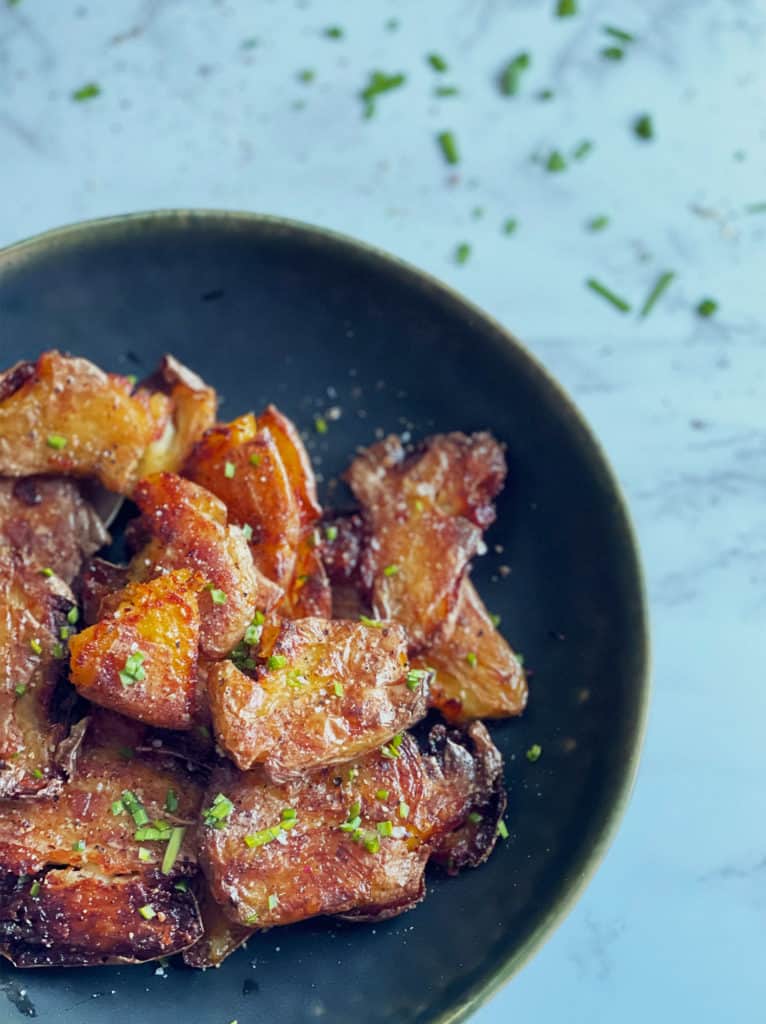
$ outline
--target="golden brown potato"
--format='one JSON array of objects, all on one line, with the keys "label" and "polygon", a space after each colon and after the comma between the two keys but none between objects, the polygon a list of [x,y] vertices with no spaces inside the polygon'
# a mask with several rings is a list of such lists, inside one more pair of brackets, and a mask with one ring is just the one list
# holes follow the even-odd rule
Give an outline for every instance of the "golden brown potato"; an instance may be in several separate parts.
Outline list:
[{"label": "golden brown potato", "polygon": [[439,635],[448,636],[454,622],[460,583],[470,559],[478,552],[482,531],[494,517],[491,500],[503,483],[506,465],[500,447],[489,434],[432,436],[417,452],[407,456],[398,438],[391,436],[358,455],[347,472],[347,479],[362,508],[370,538],[361,556],[360,574],[376,617],[397,620],[407,628],[413,654],[422,649]]},{"label": "golden brown potato", "polygon": [[280,607],[282,613],[296,619],[311,617],[330,618],[332,613],[332,592],[327,574],[321,557],[316,528],[305,530],[297,548],[294,578],[290,583]]},{"label": "golden brown potato", "polygon": [[56,749],[65,731],[51,720],[51,707],[56,682],[64,673],[66,644],[60,632],[69,630],[67,615],[74,606],[71,592],[56,576],[47,577],[24,561],[21,555],[0,546],[0,797],[14,795],[32,796],[56,790],[61,781]]},{"label": "golden brown potato", "polygon": [[263,574],[284,588],[293,577],[301,524],[300,508],[276,445],[268,431],[257,429],[255,417],[248,413],[229,424],[217,425],[196,446],[184,470],[188,477],[218,496],[225,504],[233,522],[247,529],[254,562]]},{"label": "golden brown potato", "polygon": [[198,597],[206,582],[199,574],[187,569],[179,569],[145,583],[131,583],[112,597],[117,604],[111,614],[70,639],[70,679],[80,694],[93,702],[144,722],[171,729],[188,729],[193,725],[200,625]]},{"label": "golden brown potato", "polygon": [[[194,824],[198,816],[201,791],[177,760],[158,753],[142,755],[136,749],[142,729],[115,716],[99,713],[91,735],[86,736],[73,776],[56,798],[0,802],[0,869],[7,879],[0,891],[0,952],[19,966],[68,965],[149,959],[181,950],[199,939],[202,929],[193,896],[186,881],[198,872]],[[185,830],[172,839],[174,829]]]},{"label": "golden brown potato", "polygon": [[135,499],[142,513],[142,527],[152,539],[131,561],[131,577],[142,581],[159,573],[181,568],[191,568],[203,577],[209,587],[198,596],[201,619],[200,650],[208,658],[219,658],[228,653],[242,638],[256,611],[267,612],[280,600],[281,590],[258,571],[254,565],[246,539],[241,530],[227,524],[226,507],[217,497],[195,483],[169,473],[160,473],[141,480],[135,491]]},{"label": "golden brown potato", "polygon": [[263,649],[268,656],[259,662],[254,679],[240,671],[230,660],[213,666],[208,676],[208,692],[217,741],[243,770],[262,763],[271,778],[280,779],[351,759],[385,743],[426,715],[429,676],[427,672],[409,673],[405,632],[398,624],[381,624],[379,629],[357,623],[310,618],[295,621],[285,620],[272,647]]},{"label": "golden brown potato", "polygon": [[189,966],[202,969],[219,966],[227,957],[244,943],[254,932],[253,928],[234,923],[227,918],[222,909],[213,899],[203,878],[201,883],[195,889],[204,931],[203,936],[192,946],[183,951],[183,961]]},{"label": "golden brown potato", "polygon": [[109,535],[91,506],[83,497],[76,482],[56,477],[27,477],[19,479],[0,479],[0,545],[7,545],[20,553],[25,560],[38,568],[49,568],[69,585],[79,572],[83,560],[110,541]]},{"label": "golden brown potato", "polygon": [[424,894],[423,873],[428,858],[450,834],[462,828],[471,809],[486,802],[482,790],[491,776],[493,786],[499,786],[499,754],[494,771],[482,763],[488,752],[471,750],[438,726],[433,755],[423,755],[408,734],[342,768],[335,767],[281,784],[270,783],[262,768],[241,774],[225,762],[215,769],[203,805],[203,825],[200,831],[200,860],[214,896],[231,919],[254,928],[287,924],[320,914],[346,914],[360,920],[392,916],[414,905]]},{"label": "golden brown potato", "polygon": [[0,475],[25,476],[40,474],[97,478],[107,489],[129,495],[138,479],[139,465],[147,446],[153,439],[168,401],[164,396],[131,395],[131,382],[125,377],[105,373],[85,359],[63,356],[55,350],[41,354],[36,363],[19,363],[0,376]]},{"label": "golden brown potato", "polygon": [[169,398],[166,417],[159,437],[152,441],[145,452],[140,465],[139,475],[143,477],[162,470],[179,474],[194,445],[207,430],[214,425],[217,406],[216,390],[207,386],[201,378],[171,355],[165,355],[162,360],[157,372],[145,382],[139,392],[160,392]]},{"label": "golden brown potato", "polygon": [[321,508],[317,500],[316,483],[310,460],[296,427],[292,421],[283,414],[273,405],[269,405],[258,417],[258,425],[260,429],[268,431],[276,445],[293,491],[297,498],[301,511],[301,525],[305,527],[315,522],[321,514]]},{"label": "golden brown potato", "polygon": [[465,578],[461,585],[454,628],[449,638],[438,638],[421,655],[413,660],[413,665],[420,668],[433,668],[437,673],[431,685],[430,701],[449,721],[462,722],[478,718],[497,718],[520,714],[525,709],[527,698],[527,683],[522,665],[508,644],[495,627],[481,599],[469,579]]}]

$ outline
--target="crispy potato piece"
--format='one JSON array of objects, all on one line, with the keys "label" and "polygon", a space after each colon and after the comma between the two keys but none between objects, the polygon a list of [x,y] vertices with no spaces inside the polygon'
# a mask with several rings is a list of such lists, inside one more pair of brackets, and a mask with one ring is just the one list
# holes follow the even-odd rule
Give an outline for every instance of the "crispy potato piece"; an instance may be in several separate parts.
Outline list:
[{"label": "crispy potato piece", "polygon": [[280,784],[270,783],[262,768],[241,774],[225,763],[215,769],[202,807],[209,808],[219,793],[234,804],[229,815],[209,819],[200,831],[200,860],[214,896],[232,920],[261,927],[287,924],[320,914],[350,915],[356,919],[378,919],[399,913],[417,903],[424,895],[423,871],[433,850],[442,846],[447,835],[462,827],[486,779],[472,752],[452,737],[440,734],[433,755],[422,755],[413,739],[404,733],[394,746],[372,752],[345,768],[332,768]]},{"label": "crispy potato piece", "polygon": [[413,659],[413,665],[422,668],[431,667],[437,671],[431,686],[430,701],[450,722],[462,722],[479,718],[497,718],[521,714],[527,703],[527,684],[523,667],[511,648],[494,626],[482,601],[469,579],[465,578],[461,584],[454,629],[448,638],[439,638],[419,657]]},{"label": "crispy potato piece", "polygon": [[229,661],[213,666],[208,677],[210,703],[217,740],[242,770],[262,763],[271,779],[282,779],[332,764],[347,761],[382,744],[423,717],[427,706],[428,673],[420,673],[409,682],[405,631],[395,623],[373,628],[358,623],[309,618],[296,621],[285,620],[266,661],[258,665],[256,679],[250,678]]},{"label": "crispy potato piece", "polygon": [[108,533],[91,506],[83,497],[76,482],[62,478],[27,477],[16,480],[8,478],[0,479],[0,545],[6,544],[21,554],[25,560],[40,568],[48,567],[69,585],[79,572],[83,561],[110,540]]},{"label": "crispy potato piece", "polygon": [[54,350],[42,354],[36,363],[18,364],[0,376],[0,475],[27,476],[40,473],[62,476],[96,477],[107,489],[130,495],[138,478],[139,466],[143,453],[157,431],[157,422],[168,403],[164,396],[131,395],[131,383],[126,377],[105,373],[85,359],[64,356]]},{"label": "crispy potato piece", "polygon": [[73,598],[68,588],[55,576],[48,578],[9,549],[0,547],[0,797],[13,795],[32,796],[54,791],[61,783],[56,754],[56,748],[63,735],[63,727],[52,722],[51,705],[57,680],[62,673],[65,648],[60,636],[61,628],[67,628],[66,615],[73,606]]},{"label": "crispy potato piece", "polygon": [[239,642],[257,610],[267,612],[277,604],[282,591],[254,567],[246,539],[238,528],[227,525],[226,507],[217,497],[193,482],[168,473],[158,473],[139,482],[134,497],[142,513],[142,527],[152,539],[131,561],[131,576],[140,581],[160,573],[182,568],[194,568],[206,581],[210,588],[198,595],[201,619],[200,650],[208,658],[221,658]]},{"label": "crispy potato piece", "polygon": [[468,437],[458,433],[433,436],[414,454],[407,456],[398,438],[391,436],[358,455],[345,476],[362,507],[370,535],[360,562],[361,578],[377,617],[398,620],[407,628],[413,654],[440,635],[447,636],[454,625],[460,582],[470,559],[478,552],[482,530],[493,520],[492,498],[502,485],[506,467],[500,447],[489,434],[478,433]]},{"label": "crispy potato piece", "polygon": [[205,585],[204,577],[188,569],[179,569],[145,583],[132,583],[112,597],[117,602],[114,612],[70,639],[70,679],[80,694],[93,702],[150,724],[171,729],[189,729],[193,724],[200,629],[199,595]]},{"label": "crispy potato piece", "polygon": [[294,423],[273,405],[269,405],[258,417],[258,428],[267,430],[276,444],[293,491],[297,498],[301,511],[301,525],[305,527],[315,522],[322,513],[317,497],[315,478],[309,457]]},{"label": "crispy potato piece", "polygon": [[144,454],[138,474],[143,477],[162,470],[179,474],[194,445],[207,430],[214,425],[217,406],[217,396],[214,389],[206,385],[200,377],[171,355],[164,355],[157,372],[144,383],[139,393],[144,390],[150,393],[156,391],[166,395],[170,399],[161,436],[151,442]]},{"label": "crispy potato piece", "polygon": [[243,944],[254,933],[254,929],[230,921],[224,914],[222,909],[213,899],[204,881],[195,889],[204,930],[203,936],[192,946],[183,952],[183,962],[189,966],[201,969],[219,966],[226,958]]},{"label": "crispy potato piece", "polygon": [[332,592],[316,537],[317,530],[313,528],[304,532],[298,546],[294,577],[290,583],[281,606],[281,611],[295,619],[311,617],[330,618],[332,613]]}]

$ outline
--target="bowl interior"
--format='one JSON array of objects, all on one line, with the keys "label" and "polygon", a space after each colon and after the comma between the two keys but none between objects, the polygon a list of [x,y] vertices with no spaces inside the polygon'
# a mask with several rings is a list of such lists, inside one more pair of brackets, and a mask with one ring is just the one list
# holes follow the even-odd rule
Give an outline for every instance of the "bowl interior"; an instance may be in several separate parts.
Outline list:
[{"label": "bowl interior", "polygon": [[[337,1023],[455,1020],[520,964],[565,909],[603,847],[628,791],[637,756],[646,696],[645,614],[635,549],[619,496],[599,449],[568,400],[532,359],[493,323],[445,289],[401,264],[336,236],[270,219],[218,214],[168,214],[102,222],[44,236],[0,254],[0,352],[4,366],[53,346],[91,358],[106,368],[142,376],[169,350],[218,388],[224,418],[274,401],[305,430],[325,501],[343,506],[346,492],[331,483],[356,449],[386,431],[406,432],[414,439],[435,431],[489,429],[508,446],[509,480],[473,576],[490,610],[502,616],[501,628],[533,669],[529,709],[522,719],[490,725],[506,761],[510,837],[483,867],[452,881],[430,874],[428,898],[416,910],[386,924],[354,926],[319,920],[257,936],[218,970],[199,973],[170,964],[162,977],[153,965],[119,968],[22,972],[0,967],[0,987],[23,1015],[33,1005],[40,1021],[166,1023],[169,1015],[192,1022],[262,1019],[288,1024],[323,1018]],[[322,436],[313,430],[314,416],[336,406],[341,412]],[[543,746],[542,759],[530,765],[523,754],[532,742]]]}]

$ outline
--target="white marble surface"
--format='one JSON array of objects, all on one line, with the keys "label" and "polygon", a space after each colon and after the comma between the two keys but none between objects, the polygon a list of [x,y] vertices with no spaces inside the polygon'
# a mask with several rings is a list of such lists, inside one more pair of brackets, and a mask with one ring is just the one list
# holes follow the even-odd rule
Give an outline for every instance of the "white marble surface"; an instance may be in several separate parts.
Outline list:
[{"label": "white marble surface", "polygon": [[[647,744],[635,797],[613,848],[577,908],[531,964],[474,1019],[480,1024],[513,1020],[600,1022],[763,1020],[766,985],[763,958],[766,905],[766,682],[766,415],[763,408],[766,361],[766,213],[746,213],[746,204],[765,201],[766,6],[757,0],[580,1],[578,17],[557,20],[553,2],[480,0],[303,3],[189,0],[24,0],[9,8],[0,0],[0,245],[76,219],[163,206],[233,207],[289,215],[361,236],[442,276],[514,330],[572,393],[605,445],[631,502],[645,558],[654,631],[655,689]],[[646,322],[621,315],[582,286],[592,273],[638,304],[663,269],[678,271],[677,281]],[[407,86],[381,98],[375,119],[362,121],[358,91],[372,68],[407,72]],[[498,67],[522,48],[534,55],[519,97],[502,98],[492,83]],[[596,144],[588,158],[555,176],[529,159],[535,151],[571,147],[586,137]],[[604,21],[630,29],[640,38],[620,64],[598,58]],[[454,130],[464,158],[454,175],[433,144],[436,131]],[[656,139],[642,144],[630,132],[631,119],[645,109],[654,115]],[[702,322],[692,309],[704,294],[720,301],[719,314]],[[453,69],[440,78],[423,61],[431,49],[444,54]],[[71,91],[92,79],[103,93],[91,102],[72,102]],[[460,85],[461,97],[435,101],[432,88],[440,80]],[[600,235],[584,231],[584,220],[603,211],[613,222]],[[474,246],[469,263],[457,267],[450,254],[463,239]],[[520,220],[516,236],[504,237],[499,226],[510,215]],[[323,27],[343,25],[343,40],[323,38]],[[555,100],[542,104],[532,94],[550,85]],[[297,80],[301,68],[316,69],[311,85]],[[402,23],[395,33],[383,27],[395,15]]]}]

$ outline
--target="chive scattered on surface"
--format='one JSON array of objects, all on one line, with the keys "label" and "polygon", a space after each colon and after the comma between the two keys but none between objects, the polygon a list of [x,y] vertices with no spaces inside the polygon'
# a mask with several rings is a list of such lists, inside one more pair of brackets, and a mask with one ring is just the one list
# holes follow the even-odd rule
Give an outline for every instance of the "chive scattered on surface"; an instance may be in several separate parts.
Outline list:
[{"label": "chive scattered on surface", "polygon": [[328,426],[327,422],[325,418],[321,416],[316,416],[314,423],[315,429],[318,434],[322,435],[326,434],[328,430]]},{"label": "chive scattered on surface", "polygon": [[68,612],[66,617],[69,624],[74,625],[78,623],[79,617],[79,609],[74,605]]},{"label": "chive scattered on surface", "polygon": [[556,8],[556,15],[559,17],[564,17],[573,16],[578,13],[578,9],[576,0],[558,0]]},{"label": "chive scattered on surface", "polygon": [[40,892],[41,887],[41,883],[35,879],[30,888],[30,896],[33,898],[37,898]]},{"label": "chive scattered on surface", "polygon": [[640,311],[639,317],[643,318],[647,317],[661,297],[671,284],[677,275],[672,271],[664,271],[658,278],[648,295]]},{"label": "chive scattered on surface", "polygon": [[585,139],[579,142],[573,151],[572,155],[575,160],[582,160],[589,154],[594,147],[593,141]]},{"label": "chive scattered on surface", "polygon": [[458,145],[454,133],[450,131],[444,131],[437,134],[436,139],[446,162],[451,165],[455,165],[459,163],[460,159]]},{"label": "chive scattered on surface", "polygon": [[384,758],[389,759],[397,759],[400,755],[400,749],[403,739],[402,734],[396,734],[388,744],[381,747],[381,752]]},{"label": "chive scattered on surface", "polygon": [[606,215],[597,215],[589,220],[587,223],[588,230],[595,232],[604,230],[610,224],[610,218]]},{"label": "chive scattered on surface", "polygon": [[646,141],[653,139],[654,135],[654,127],[650,114],[645,113],[638,116],[633,123],[633,130],[635,135],[639,138]]},{"label": "chive scattered on surface", "polygon": [[53,568],[46,567],[42,569],[41,568],[40,573],[43,577],[48,578],[52,577],[54,574]]},{"label": "chive scattered on surface", "polygon": [[344,35],[344,31],[342,27],[337,25],[329,26],[324,29],[324,33],[325,37],[335,40],[341,39]]},{"label": "chive scattered on surface", "polygon": [[17,697],[22,697],[27,691],[27,684],[21,684],[15,685],[15,693]]},{"label": "chive scattered on surface", "polygon": [[164,806],[169,813],[174,813],[177,811],[179,804],[178,798],[175,792],[172,788],[169,788],[166,795]]},{"label": "chive scattered on surface", "polygon": [[377,799],[384,801],[388,799],[389,795],[389,790],[384,788],[376,790],[375,795]]},{"label": "chive scattered on surface", "polygon": [[490,613],[490,619],[494,627],[497,628],[501,625],[501,615],[494,613]]},{"label": "chive scattered on surface", "polygon": [[703,298],[696,307],[696,312],[700,317],[707,318],[715,314],[718,309],[718,305],[717,301],[711,298]]},{"label": "chive scattered on surface", "polygon": [[121,683],[124,688],[128,688],[145,679],[146,674],[143,664],[145,656],[142,652],[138,651],[129,655],[126,660],[123,668],[119,673],[119,678]]},{"label": "chive scattered on surface", "polygon": [[91,82],[85,84],[71,93],[71,99],[77,102],[81,102],[96,98],[101,94],[101,87],[96,83]]},{"label": "chive scattered on surface", "polygon": [[538,761],[542,754],[542,749],[539,744],[535,743],[528,748],[525,755],[528,762],[533,763]]},{"label": "chive scattered on surface", "polygon": [[156,916],[156,912],[151,904],[147,904],[139,908],[138,913],[146,920],[152,920]]},{"label": "chive scattered on surface", "polygon": [[552,173],[556,173],[564,171],[567,166],[566,160],[562,153],[557,150],[553,150],[548,157],[545,165],[547,170]]},{"label": "chive scattered on surface", "polygon": [[268,907],[269,911],[275,910],[279,904],[279,899],[277,894],[273,893],[268,895]]},{"label": "chive scattered on surface", "polygon": [[501,72],[499,82],[500,90],[503,95],[508,96],[516,95],[520,89],[521,79],[523,72],[528,69],[531,63],[531,55],[527,52],[521,52],[511,59]]},{"label": "chive scattered on surface", "polygon": [[257,453],[252,453],[249,457],[249,461],[252,466],[257,467],[259,466],[261,460],[261,456]]},{"label": "chive scattered on surface", "polygon": [[510,236],[510,235],[514,234],[518,227],[518,220],[512,217],[507,219],[503,222],[502,229],[503,234]]},{"label": "chive scattered on surface", "polygon": [[38,638],[32,638],[29,642],[30,648],[34,654],[38,655],[42,655],[42,645]]},{"label": "chive scattered on surface", "polygon": [[501,819],[497,826],[497,835],[504,840],[508,839],[509,835],[508,829],[503,819]]},{"label": "chive scattered on surface", "polygon": [[383,622],[380,620],[370,618],[364,615],[360,615],[359,618],[360,623],[370,628],[382,628]]},{"label": "chive scattered on surface", "polygon": [[382,574],[386,577],[390,577],[394,576],[398,574],[400,570],[399,566],[395,564],[388,564],[384,569]]},{"label": "chive scattered on surface", "polygon": [[619,296],[598,280],[594,278],[588,278],[585,283],[588,288],[612,304],[615,308],[624,313],[630,312],[631,308],[631,304]]},{"label": "chive scattered on surface", "polygon": [[223,828],[234,809],[234,804],[223,794],[219,792],[213,800],[209,808],[203,810],[203,824],[219,829]]},{"label": "chive scattered on surface", "polygon": [[344,693],[344,687],[340,682],[336,681],[333,684],[333,690],[336,697],[343,697]]},{"label": "chive scattered on surface", "polygon": [[273,671],[284,668],[287,664],[287,658],[283,655],[270,655],[267,661],[268,668]]},{"label": "chive scattered on surface", "polygon": [[462,242],[456,246],[454,257],[455,261],[458,265],[464,265],[469,259],[472,251],[470,243]]},{"label": "chive scattered on surface", "polygon": [[603,58],[614,61],[619,61],[624,58],[625,52],[620,46],[609,46],[601,49],[600,53]]},{"label": "chive scattered on surface", "polygon": [[185,832],[185,827],[175,827],[172,831],[165,850],[161,867],[162,873],[166,875],[171,872],[179,854]]},{"label": "chive scattered on surface", "polygon": [[467,819],[469,823],[476,824],[480,823],[483,819],[481,814],[475,811],[471,811],[468,815]]},{"label": "chive scattered on surface", "polygon": [[368,83],[359,95],[363,102],[363,116],[369,119],[374,115],[376,108],[376,99],[384,93],[400,87],[406,82],[406,76],[402,73],[388,74],[377,69],[369,73]]},{"label": "chive scattered on surface", "polygon": [[434,95],[441,98],[453,97],[459,95],[459,88],[453,85],[439,85],[434,88]]},{"label": "chive scattered on surface", "polygon": [[223,605],[227,603],[227,596],[224,591],[216,588],[210,588],[211,599],[214,605]]},{"label": "chive scattered on surface", "polygon": [[47,436],[46,442],[49,447],[55,450],[62,450],[66,447],[68,442],[66,437],[62,435],[54,433],[52,433]]},{"label": "chive scattered on surface", "polygon": [[630,43],[635,41],[635,36],[632,34],[626,31],[610,25],[604,25],[603,28],[604,33],[624,43]]},{"label": "chive scattered on surface", "polygon": [[477,666],[478,660],[477,656],[474,652],[470,652],[466,654],[465,660],[472,669]]},{"label": "chive scattered on surface", "polygon": [[447,61],[438,53],[432,52],[427,55],[426,60],[432,69],[440,73],[446,72],[449,68]]},{"label": "chive scattered on surface", "polygon": [[315,80],[316,72],[312,69],[306,68],[298,72],[298,80],[304,84],[309,84]]},{"label": "chive scattered on surface", "polygon": [[225,478],[230,479],[234,478],[236,471],[235,464],[229,461],[226,461],[224,467],[224,474]]},{"label": "chive scattered on surface", "polygon": [[338,527],[334,525],[330,525],[325,528],[325,536],[327,541],[332,542],[336,540],[338,535]]}]

